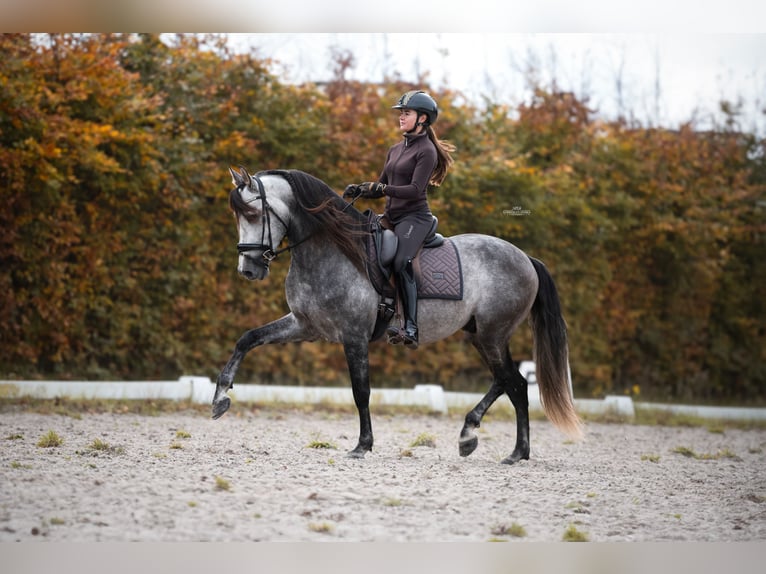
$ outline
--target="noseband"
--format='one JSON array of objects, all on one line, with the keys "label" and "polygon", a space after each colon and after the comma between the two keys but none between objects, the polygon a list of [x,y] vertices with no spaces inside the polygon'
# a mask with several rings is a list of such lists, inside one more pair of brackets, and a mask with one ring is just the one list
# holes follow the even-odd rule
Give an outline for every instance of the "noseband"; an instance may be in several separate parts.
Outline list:
[{"label": "noseband", "polygon": [[[270,217],[272,213],[285,229],[285,237],[287,234],[289,227],[279,215],[268,203],[264,186],[260,178],[256,176],[250,177],[257,185],[259,194],[255,199],[260,199],[261,203],[261,211],[264,219],[262,229],[261,239],[260,243],[238,243],[237,248],[240,254],[252,251],[257,251],[262,250],[262,262],[255,261],[268,268],[271,261],[277,258],[279,254],[292,249],[306,240],[308,236],[293,244],[281,249],[275,249],[272,236]],[[237,189],[240,194],[246,184],[241,184]],[[268,233],[268,243],[266,243],[267,235]]]}]

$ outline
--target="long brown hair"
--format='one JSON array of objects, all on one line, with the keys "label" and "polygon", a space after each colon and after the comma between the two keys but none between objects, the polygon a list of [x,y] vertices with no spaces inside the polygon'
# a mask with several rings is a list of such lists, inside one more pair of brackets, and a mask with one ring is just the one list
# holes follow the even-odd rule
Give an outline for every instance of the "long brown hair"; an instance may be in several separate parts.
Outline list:
[{"label": "long brown hair", "polygon": [[426,128],[427,135],[436,148],[437,154],[437,164],[431,176],[429,183],[434,186],[440,186],[446,177],[449,167],[453,164],[454,160],[450,154],[456,150],[455,146],[447,141],[441,140],[437,137],[431,125],[427,125]]}]

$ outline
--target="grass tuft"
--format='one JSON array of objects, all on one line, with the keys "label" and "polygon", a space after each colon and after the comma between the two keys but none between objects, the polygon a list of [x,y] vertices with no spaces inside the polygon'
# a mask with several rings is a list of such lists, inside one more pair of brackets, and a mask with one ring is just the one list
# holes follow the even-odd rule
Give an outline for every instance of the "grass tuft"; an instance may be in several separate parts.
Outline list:
[{"label": "grass tuft", "polygon": [[575,513],[582,514],[590,514],[590,510],[587,508],[590,506],[590,502],[586,501],[573,501],[567,504],[566,508],[571,510]]},{"label": "grass tuft", "polygon": [[87,446],[87,451],[76,451],[76,454],[81,455],[89,454],[95,456],[101,453],[116,454],[124,454],[124,447],[115,447],[104,441],[98,438],[96,438],[91,444]]},{"label": "grass tuft", "polygon": [[309,523],[308,527],[311,531],[320,533],[324,533],[328,534],[333,532],[334,528],[332,524],[325,522],[320,523]]},{"label": "grass tuft", "polygon": [[436,439],[432,434],[423,432],[414,439],[410,445],[410,447],[425,447],[436,448]]},{"label": "grass tuft", "polygon": [[516,538],[524,538],[527,534],[525,528],[514,521],[511,525],[499,525],[491,529],[491,533],[495,536],[510,536]]},{"label": "grass tuft", "polygon": [[698,453],[688,447],[678,446],[671,451],[675,453],[696,460],[711,460],[730,459],[738,461],[742,460],[739,456],[727,449],[720,450],[716,453]]},{"label": "grass tuft", "polygon": [[231,491],[231,485],[229,481],[220,476],[214,476],[215,482],[215,489],[221,491]]},{"label": "grass tuft", "polygon": [[102,440],[97,437],[89,446],[88,448],[95,451],[107,451],[111,448],[109,444]]},{"label": "grass tuft", "polygon": [[326,441],[314,440],[307,444],[307,448],[318,449],[332,449],[337,450],[338,446],[333,443]]},{"label": "grass tuft", "polygon": [[698,457],[697,453],[688,447],[679,446],[675,448],[671,451],[675,453],[690,458],[696,458]]},{"label": "grass tuft", "polygon": [[54,430],[49,430],[46,434],[41,437],[37,443],[37,446],[43,448],[49,448],[58,447],[63,444],[63,440]]},{"label": "grass tuft", "polygon": [[588,534],[578,530],[574,524],[570,524],[562,537],[562,541],[567,542],[585,542],[589,541]]}]

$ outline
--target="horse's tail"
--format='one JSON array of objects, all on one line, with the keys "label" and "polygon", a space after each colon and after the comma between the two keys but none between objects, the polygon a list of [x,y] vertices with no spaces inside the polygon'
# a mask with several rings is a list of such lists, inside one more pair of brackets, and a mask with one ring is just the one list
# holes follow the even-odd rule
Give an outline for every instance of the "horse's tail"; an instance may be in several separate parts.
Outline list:
[{"label": "horse's tail", "polygon": [[582,423],[575,410],[570,386],[567,329],[562,313],[558,293],[553,279],[542,261],[530,257],[539,279],[538,291],[531,310],[530,320],[534,337],[534,358],[542,405],[546,415],[558,428],[568,435],[577,438],[582,437]]}]

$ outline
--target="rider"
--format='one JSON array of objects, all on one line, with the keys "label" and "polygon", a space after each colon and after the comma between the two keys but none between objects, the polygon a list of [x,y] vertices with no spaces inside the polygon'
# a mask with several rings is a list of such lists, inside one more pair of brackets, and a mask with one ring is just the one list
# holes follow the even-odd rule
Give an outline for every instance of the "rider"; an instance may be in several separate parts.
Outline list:
[{"label": "rider", "polygon": [[392,108],[399,110],[399,127],[404,139],[389,149],[383,169],[377,181],[347,186],[344,196],[359,196],[369,198],[386,197],[384,216],[392,226],[399,241],[393,268],[404,314],[404,328],[389,327],[389,343],[404,345],[414,349],[418,347],[417,310],[417,290],[412,262],[421,247],[433,223],[433,217],[427,199],[427,185],[438,186],[442,183],[453,160],[449,153],[455,150],[454,146],[438,139],[432,127],[438,116],[437,102],[423,90],[414,90],[404,93]]}]

